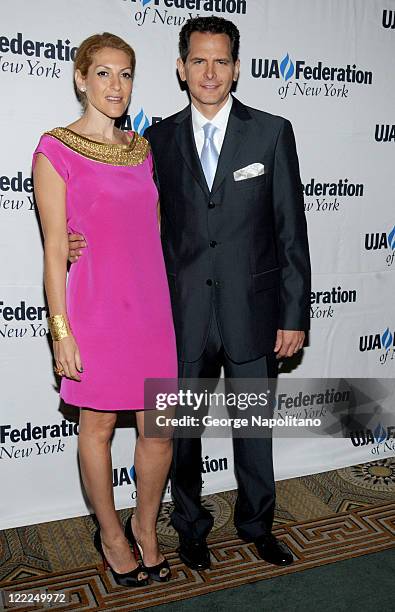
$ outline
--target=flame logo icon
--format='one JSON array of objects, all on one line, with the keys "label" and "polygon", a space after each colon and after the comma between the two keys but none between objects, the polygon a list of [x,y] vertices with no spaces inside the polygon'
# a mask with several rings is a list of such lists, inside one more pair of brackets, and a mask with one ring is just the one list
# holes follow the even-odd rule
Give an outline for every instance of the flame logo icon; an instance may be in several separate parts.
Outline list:
[{"label": "flame logo icon", "polygon": [[387,436],[386,432],[382,425],[379,423],[375,429],[373,433],[374,435],[374,437],[377,443],[380,443],[386,440]]},{"label": "flame logo icon", "polygon": [[393,250],[395,250],[395,225],[388,235],[388,246]]},{"label": "flame logo icon", "polygon": [[381,339],[382,343],[382,347],[386,349],[386,351],[388,351],[392,344],[393,340],[393,336],[388,327],[387,328],[382,335]]},{"label": "flame logo icon", "polygon": [[135,483],[136,481],[136,474],[134,465],[132,465],[129,471],[129,474],[131,478]]},{"label": "flame logo icon", "polygon": [[288,52],[285,57],[283,59],[280,64],[280,71],[282,76],[286,81],[290,79],[293,75],[295,70],[294,68],[294,64],[290,58]]},{"label": "flame logo icon", "polygon": [[142,6],[144,7],[152,1],[150,0],[141,0]]},{"label": "flame logo icon", "polygon": [[138,132],[141,136],[145,134],[143,133],[150,124],[148,119],[144,112],[143,107],[141,110],[136,116],[133,123],[134,131]]}]

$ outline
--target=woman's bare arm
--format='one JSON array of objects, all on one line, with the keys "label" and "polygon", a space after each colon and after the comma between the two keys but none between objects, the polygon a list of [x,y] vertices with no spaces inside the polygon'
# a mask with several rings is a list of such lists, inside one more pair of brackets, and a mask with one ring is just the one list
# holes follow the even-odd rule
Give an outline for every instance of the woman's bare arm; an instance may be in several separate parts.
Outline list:
[{"label": "woman's bare arm", "polygon": [[[44,155],[38,154],[33,173],[35,194],[39,212],[41,224],[44,236],[44,283],[49,307],[50,315],[63,314],[68,321],[66,306],[66,282],[68,247],[66,212],[66,187],[64,182]],[[57,365],[63,367],[66,376],[81,380],[76,369],[82,370],[78,348],[71,333],[70,336],[54,343],[54,352]]]}]

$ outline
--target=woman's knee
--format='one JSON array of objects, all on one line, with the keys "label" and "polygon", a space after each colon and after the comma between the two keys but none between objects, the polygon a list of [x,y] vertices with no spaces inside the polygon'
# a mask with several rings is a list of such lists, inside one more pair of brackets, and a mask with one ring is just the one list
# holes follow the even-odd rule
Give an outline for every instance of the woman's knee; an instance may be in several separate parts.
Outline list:
[{"label": "woman's knee", "polygon": [[93,410],[81,409],[80,415],[79,434],[81,436],[87,435],[93,437],[101,441],[108,441],[111,437],[113,433],[117,417],[116,413],[108,412],[103,412],[101,413]]},{"label": "woman's knee", "polygon": [[168,437],[154,438],[146,437],[140,433],[138,437],[138,443],[145,448],[149,448],[153,453],[158,452],[164,452],[172,448],[172,441],[173,443],[172,437]]}]

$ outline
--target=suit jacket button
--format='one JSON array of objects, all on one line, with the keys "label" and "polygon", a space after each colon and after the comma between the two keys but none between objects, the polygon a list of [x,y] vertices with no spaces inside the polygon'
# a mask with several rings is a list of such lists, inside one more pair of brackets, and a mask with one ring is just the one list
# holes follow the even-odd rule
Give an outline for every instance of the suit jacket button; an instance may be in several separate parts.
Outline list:
[{"label": "suit jacket button", "polygon": [[206,283],[208,286],[212,286],[213,282],[211,279],[207,279],[206,282]]},{"label": "suit jacket button", "polygon": [[218,243],[214,240],[209,242],[210,246],[210,247],[214,248],[216,247]]},{"label": "suit jacket button", "polygon": [[215,286],[218,287],[220,286],[220,282],[219,281],[215,281]]},{"label": "suit jacket button", "polygon": [[215,203],[211,201],[210,201],[208,205],[208,208],[211,209],[215,208]]}]

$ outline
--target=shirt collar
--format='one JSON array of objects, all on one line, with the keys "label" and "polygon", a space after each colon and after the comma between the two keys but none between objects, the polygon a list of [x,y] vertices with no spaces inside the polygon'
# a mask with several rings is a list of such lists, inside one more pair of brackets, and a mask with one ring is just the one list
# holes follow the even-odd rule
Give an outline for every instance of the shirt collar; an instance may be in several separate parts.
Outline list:
[{"label": "shirt collar", "polygon": [[226,103],[214,117],[213,119],[209,120],[201,114],[199,110],[192,103],[191,106],[192,119],[193,129],[195,133],[202,129],[205,124],[209,122],[216,126],[220,130],[225,130],[227,125],[233,102],[233,97],[229,93],[228,99]]}]

